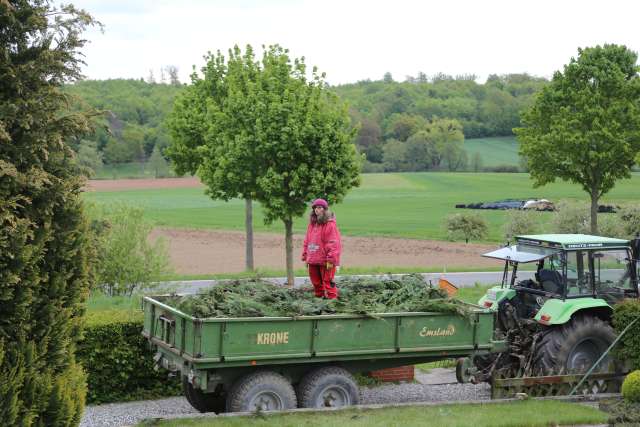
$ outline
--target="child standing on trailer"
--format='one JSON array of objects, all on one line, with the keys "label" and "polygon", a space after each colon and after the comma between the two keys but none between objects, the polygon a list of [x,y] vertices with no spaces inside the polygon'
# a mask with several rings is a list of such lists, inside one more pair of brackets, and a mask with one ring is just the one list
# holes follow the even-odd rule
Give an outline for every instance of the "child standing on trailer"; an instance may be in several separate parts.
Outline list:
[{"label": "child standing on trailer", "polygon": [[338,292],[334,279],[336,268],[340,263],[341,246],[340,233],[336,223],[335,216],[329,209],[327,201],[323,199],[317,199],[312,203],[310,219],[303,246],[302,259],[308,266],[309,276],[314,288],[315,296],[324,298],[333,299],[337,298]]}]

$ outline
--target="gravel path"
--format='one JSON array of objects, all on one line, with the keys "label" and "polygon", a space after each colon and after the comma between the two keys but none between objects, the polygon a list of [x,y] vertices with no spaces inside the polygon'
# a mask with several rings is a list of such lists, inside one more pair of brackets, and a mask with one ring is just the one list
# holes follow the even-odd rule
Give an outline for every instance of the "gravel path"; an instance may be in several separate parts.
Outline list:
[{"label": "gravel path", "polygon": [[[442,402],[474,400],[490,400],[490,386],[486,384],[475,385],[468,384],[425,385],[413,384],[385,385],[373,388],[362,388],[362,404],[383,404],[432,401]],[[197,413],[182,396],[166,399],[94,406],[87,406],[80,427],[116,427],[133,425],[145,419],[165,417],[170,418],[175,415]]]}]

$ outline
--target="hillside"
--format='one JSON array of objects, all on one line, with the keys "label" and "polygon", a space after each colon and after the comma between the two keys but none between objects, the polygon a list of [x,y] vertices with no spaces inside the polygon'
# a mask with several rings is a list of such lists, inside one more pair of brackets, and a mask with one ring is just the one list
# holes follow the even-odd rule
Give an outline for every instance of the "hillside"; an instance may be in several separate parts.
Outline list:
[{"label": "hillside", "polygon": [[[353,123],[359,130],[354,142],[367,159],[369,171],[474,170],[472,163],[475,153],[480,153],[483,166],[518,165],[517,144],[512,135],[512,128],[520,125],[518,114],[531,103],[534,95],[546,84],[546,80],[525,75],[491,76],[483,85],[466,76],[456,78],[442,75],[419,79],[409,78],[404,82],[386,81],[367,81],[331,87],[349,107]],[[162,156],[163,149],[171,142],[164,122],[173,107],[173,102],[184,86],[132,80],[115,79],[102,81],[88,80],[69,85],[64,89],[77,98],[76,109],[96,109],[104,112],[96,120],[96,133],[82,140],[70,142],[85,166],[95,171],[95,176],[103,178],[122,176],[158,176],[158,167],[163,168],[162,177],[170,174]],[[457,135],[438,136],[442,129],[454,128]],[[144,165],[151,160],[157,166]]]}]

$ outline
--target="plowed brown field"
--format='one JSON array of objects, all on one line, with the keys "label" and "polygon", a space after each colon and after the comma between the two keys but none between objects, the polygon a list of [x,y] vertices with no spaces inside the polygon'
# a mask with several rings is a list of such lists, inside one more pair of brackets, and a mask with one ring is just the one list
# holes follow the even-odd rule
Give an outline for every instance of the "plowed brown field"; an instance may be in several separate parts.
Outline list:
[{"label": "plowed brown field", "polygon": [[[451,269],[463,267],[486,267],[499,265],[496,261],[480,257],[481,254],[496,247],[491,245],[469,244],[438,241],[392,238],[382,238],[343,236],[343,248],[342,265],[352,267],[416,267],[444,269]],[[181,274],[208,274],[240,272],[244,270],[245,260],[245,237],[243,232],[229,231],[156,228],[152,234],[152,238],[163,237],[168,243],[171,259],[175,272]],[[173,179],[143,179],[90,181],[87,186],[87,191],[123,191],[135,189],[195,187],[201,185],[197,178],[177,178]],[[284,234],[254,233],[254,253],[256,268],[284,270],[285,265]],[[303,236],[294,235],[294,256],[298,267],[304,266],[299,259]]]}]

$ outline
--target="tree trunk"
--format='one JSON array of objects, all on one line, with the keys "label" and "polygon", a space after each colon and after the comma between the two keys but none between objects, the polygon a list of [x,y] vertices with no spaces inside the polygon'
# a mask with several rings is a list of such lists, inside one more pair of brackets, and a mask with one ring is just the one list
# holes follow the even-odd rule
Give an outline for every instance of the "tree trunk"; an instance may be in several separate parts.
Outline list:
[{"label": "tree trunk", "polygon": [[293,255],[292,232],[292,225],[293,221],[291,217],[289,217],[283,220],[285,226],[285,235],[286,257],[287,281],[287,285],[292,288],[294,284],[293,263]]},{"label": "tree trunk", "polygon": [[245,267],[247,271],[254,271],[253,241],[253,230],[252,207],[252,199],[248,196],[245,200],[245,220],[246,242],[245,255],[246,253],[246,260]]},{"label": "tree trunk", "polygon": [[598,207],[598,190],[592,190],[590,195],[591,197],[591,225],[590,230],[591,228],[591,234],[596,235],[598,234],[598,225],[597,221]]}]

